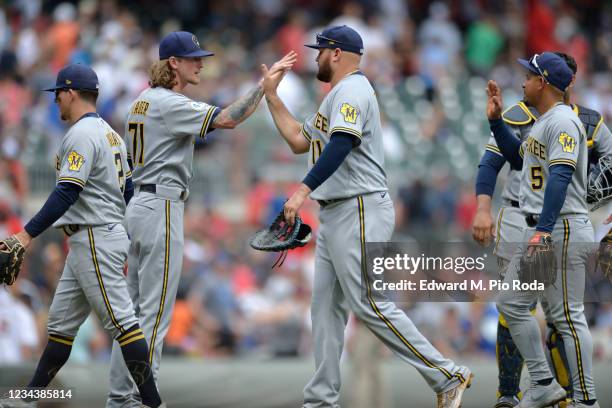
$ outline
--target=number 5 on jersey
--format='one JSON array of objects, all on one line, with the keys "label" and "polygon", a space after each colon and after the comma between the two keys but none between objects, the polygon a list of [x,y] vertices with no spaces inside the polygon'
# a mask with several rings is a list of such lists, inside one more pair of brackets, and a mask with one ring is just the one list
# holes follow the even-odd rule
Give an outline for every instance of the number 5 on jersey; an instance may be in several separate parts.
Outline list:
[{"label": "number 5 on jersey", "polygon": [[531,187],[533,191],[537,191],[542,189],[544,182],[544,180],[541,166],[532,166],[530,169]]},{"label": "number 5 on jersey", "polygon": [[133,166],[144,166],[144,122],[128,122],[128,130],[132,136],[132,149],[131,153],[133,161]]}]

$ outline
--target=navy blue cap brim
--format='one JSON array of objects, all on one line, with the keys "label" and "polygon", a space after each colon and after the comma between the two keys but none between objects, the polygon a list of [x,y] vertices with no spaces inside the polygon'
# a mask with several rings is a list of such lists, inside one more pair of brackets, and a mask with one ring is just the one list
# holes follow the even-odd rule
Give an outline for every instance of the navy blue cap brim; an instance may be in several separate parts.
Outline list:
[{"label": "navy blue cap brim", "polygon": [[338,43],[333,45],[329,44],[304,44],[304,46],[309,48],[316,49],[335,49],[337,48],[347,52],[350,52],[355,53],[361,55],[363,54],[363,49],[357,48],[358,47]]},{"label": "navy blue cap brim", "polygon": [[196,50],[195,52],[189,53],[185,55],[182,55],[182,57],[204,57],[213,56],[214,54],[213,52],[205,50]]},{"label": "navy blue cap brim", "polygon": [[99,91],[99,89],[87,88],[79,88],[68,86],[55,86],[55,87],[44,89],[43,90],[43,91],[50,92],[54,92],[58,90],[69,89],[76,90],[80,90]]},{"label": "navy blue cap brim", "polygon": [[172,56],[180,58],[191,58],[204,57],[213,56],[214,54],[213,52],[205,50],[197,50],[190,53],[183,54],[179,55],[167,55],[169,56],[160,57],[160,59],[167,59],[171,57]]},{"label": "navy blue cap brim", "polygon": [[518,63],[531,72],[537,75],[541,75],[540,74],[538,71],[528,60],[519,58],[517,61]]}]

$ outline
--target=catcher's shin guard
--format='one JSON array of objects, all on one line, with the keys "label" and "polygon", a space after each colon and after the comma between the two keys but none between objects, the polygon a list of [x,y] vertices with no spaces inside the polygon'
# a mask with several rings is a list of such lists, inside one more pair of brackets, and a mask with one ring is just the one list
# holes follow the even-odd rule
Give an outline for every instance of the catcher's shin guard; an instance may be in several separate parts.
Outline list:
[{"label": "catcher's shin guard", "polygon": [[498,370],[498,377],[499,381],[498,396],[518,396],[520,392],[520,381],[523,364],[523,359],[511,336],[510,332],[500,313],[500,320],[498,324],[497,335],[496,351]]},{"label": "catcher's shin guard", "polygon": [[547,359],[557,381],[566,390],[569,399],[573,397],[573,391],[571,377],[568,367],[569,367],[562,337],[553,325],[547,323],[547,334],[546,339]]}]

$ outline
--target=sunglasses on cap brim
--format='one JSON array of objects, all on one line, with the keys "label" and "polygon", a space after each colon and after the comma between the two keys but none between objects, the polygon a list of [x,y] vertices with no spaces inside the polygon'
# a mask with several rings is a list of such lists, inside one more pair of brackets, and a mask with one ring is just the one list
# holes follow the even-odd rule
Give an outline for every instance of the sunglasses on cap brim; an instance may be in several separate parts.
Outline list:
[{"label": "sunglasses on cap brim", "polygon": [[530,61],[530,64],[534,66],[538,72],[541,77],[543,78],[546,83],[549,83],[539,66],[537,62],[537,57],[539,57],[539,54],[534,54]]},{"label": "sunglasses on cap brim", "polygon": [[323,41],[321,40],[331,43],[330,45],[333,45],[333,43],[341,44],[346,45],[348,45],[347,44],[341,41],[340,41],[326,37],[321,34],[317,33],[319,34],[316,34],[316,39],[318,46]]}]

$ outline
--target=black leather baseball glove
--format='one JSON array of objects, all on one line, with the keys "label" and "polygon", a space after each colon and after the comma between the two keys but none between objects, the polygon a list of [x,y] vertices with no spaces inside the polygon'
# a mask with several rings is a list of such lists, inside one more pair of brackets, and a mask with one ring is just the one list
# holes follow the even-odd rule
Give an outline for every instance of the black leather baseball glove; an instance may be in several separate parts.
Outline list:
[{"label": "black leather baseball glove", "polygon": [[539,283],[543,283],[547,287],[555,283],[557,275],[557,261],[554,249],[554,245],[552,239],[549,235],[535,235],[528,243],[527,248],[520,261],[519,274],[519,278],[522,283],[530,283],[535,280]]},{"label": "black leather baseball glove", "polygon": [[605,236],[604,236],[600,242],[598,251],[597,256],[597,262],[603,274],[611,280],[612,280],[612,230]]},{"label": "black leather baseball glove", "polygon": [[0,241],[0,282],[11,286],[16,280],[20,271],[23,261],[25,252],[25,248],[15,236],[12,236]]},{"label": "black leather baseball glove", "polygon": [[296,215],[294,224],[290,226],[285,219],[283,210],[282,209],[269,227],[258,231],[250,238],[250,246],[257,250],[273,252],[283,252],[273,267],[280,262],[279,266],[281,265],[286,255],[286,251],[296,248],[305,246],[310,240],[312,236],[312,230],[310,226],[304,223],[300,217]]}]

